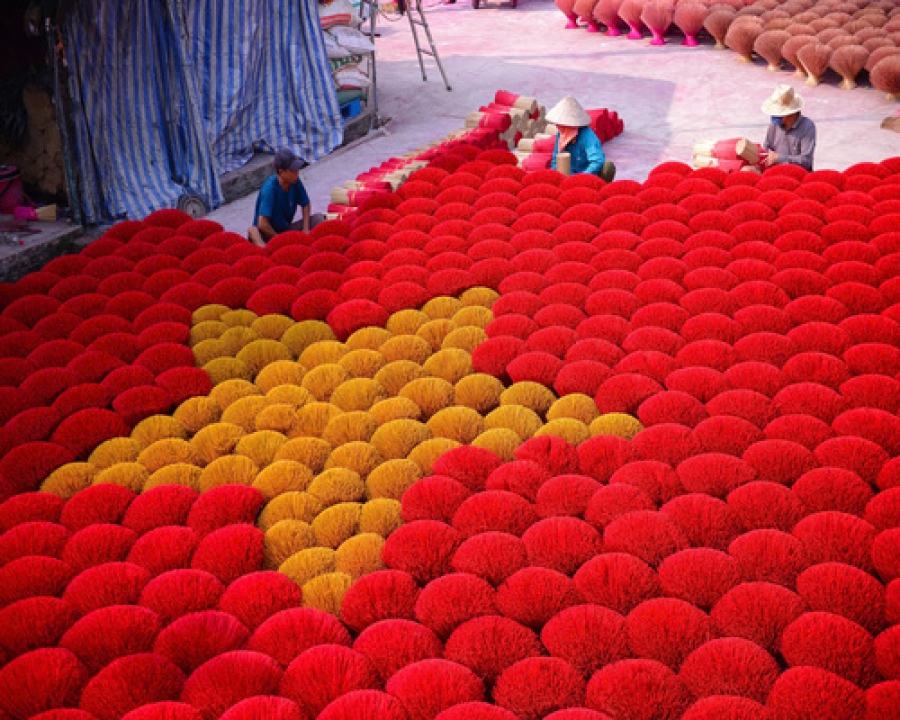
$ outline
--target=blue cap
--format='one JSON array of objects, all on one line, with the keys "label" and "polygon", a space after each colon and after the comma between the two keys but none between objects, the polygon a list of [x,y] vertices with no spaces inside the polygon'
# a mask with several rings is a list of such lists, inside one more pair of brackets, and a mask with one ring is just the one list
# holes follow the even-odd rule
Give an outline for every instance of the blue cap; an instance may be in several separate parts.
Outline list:
[{"label": "blue cap", "polygon": [[274,159],[274,166],[276,170],[285,170],[298,171],[304,167],[304,161],[295,155],[293,151],[286,147],[282,147],[276,151]]}]

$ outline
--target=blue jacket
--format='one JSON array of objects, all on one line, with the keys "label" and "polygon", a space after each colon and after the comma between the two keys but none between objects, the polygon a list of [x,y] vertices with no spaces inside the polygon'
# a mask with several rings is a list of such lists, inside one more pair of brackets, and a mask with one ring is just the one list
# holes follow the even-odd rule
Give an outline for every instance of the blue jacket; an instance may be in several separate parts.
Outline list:
[{"label": "blue jacket", "polygon": [[[571,174],[585,173],[598,175],[605,162],[605,157],[600,140],[590,127],[580,127],[576,139],[570,143],[564,151],[571,154]],[[559,142],[559,135],[557,135],[554,147],[551,169],[556,169],[556,160]]]}]

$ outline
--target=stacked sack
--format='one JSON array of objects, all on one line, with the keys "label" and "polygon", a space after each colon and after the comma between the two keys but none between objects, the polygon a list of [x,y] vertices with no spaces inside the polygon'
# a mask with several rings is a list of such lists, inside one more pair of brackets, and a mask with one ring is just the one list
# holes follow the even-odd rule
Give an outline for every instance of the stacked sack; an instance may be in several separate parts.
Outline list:
[{"label": "stacked sack", "polygon": [[323,29],[327,55],[330,63],[339,101],[342,105],[365,96],[367,90],[371,85],[368,55],[375,52],[375,45],[358,28],[361,22],[357,12],[348,0],[334,0],[328,3],[319,3],[320,21]]}]

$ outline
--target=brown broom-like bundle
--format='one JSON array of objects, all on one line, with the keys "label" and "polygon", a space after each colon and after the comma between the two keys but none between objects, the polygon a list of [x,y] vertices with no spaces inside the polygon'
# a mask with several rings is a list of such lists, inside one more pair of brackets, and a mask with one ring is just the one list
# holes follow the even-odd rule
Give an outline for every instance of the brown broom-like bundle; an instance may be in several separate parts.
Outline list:
[{"label": "brown broom-like bundle", "polygon": [[900,55],[893,55],[880,60],[873,68],[870,73],[870,79],[873,86],[877,89],[886,93],[888,99],[897,99],[900,95]]},{"label": "brown broom-like bundle", "polygon": [[854,35],[860,42],[864,42],[867,40],[874,38],[880,38],[887,37],[887,34],[883,31],[879,29],[869,27],[858,31]]},{"label": "brown broom-like bundle", "polygon": [[792,35],[808,35],[815,36],[816,32],[807,24],[800,24],[794,23],[786,29]]},{"label": "brown broom-like bundle", "polygon": [[790,34],[783,30],[768,30],[759,35],[754,44],[753,49],[756,53],[765,59],[768,63],[767,70],[774,72],[780,70],[783,57],[782,52],[783,45],[791,38]]},{"label": "brown broom-like bundle", "polygon": [[789,18],[779,18],[773,18],[765,22],[764,27],[764,31],[783,30],[787,30],[791,25],[793,21]]},{"label": "brown broom-like bundle", "polygon": [[619,10],[619,15],[626,23],[629,27],[628,39],[641,39],[643,36],[641,30],[641,16],[645,2],[642,0],[624,0]]},{"label": "brown broom-like bundle", "polygon": [[827,71],[832,53],[831,48],[821,43],[816,42],[803,46],[798,53],[798,58],[808,76],[806,84],[812,86],[818,85],[822,76]]},{"label": "brown broom-like bundle", "polygon": [[856,85],[855,78],[864,68],[870,53],[860,45],[847,45],[833,51],[830,61],[830,67],[844,79],[840,86],[844,89],[853,89]]},{"label": "brown broom-like bundle", "polygon": [[593,18],[607,27],[607,36],[618,36],[622,34],[619,28],[619,10],[623,0],[598,0],[593,12]]},{"label": "brown broom-like bundle", "polygon": [[716,42],[715,49],[726,50],[725,37],[731,24],[736,19],[736,14],[734,10],[712,10],[707,17],[704,23],[704,28],[712,35]]},{"label": "brown broom-like bundle", "polygon": [[671,25],[674,18],[674,5],[672,0],[649,0],[642,10],[640,18],[652,34],[651,45],[661,45],[665,44],[664,35]]},{"label": "brown broom-like bundle", "polygon": [[846,23],[842,26],[845,31],[850,34],[854,34],[859,31],[864,29],[870,27],[868,24],[860,20],[851,20],[850,22]]},{"label": "brown broom-like bundle", "polygon": [[827,14],[824,19],[834,22],[836,27],[841,27],[852,21],[852,14],[844,11],[837,10]]},{"label": "brown broom-like bundle", "polygon": [[754,16],[744,16],[736,19],[730,26],[725,38],[725,43],[727,47],[739,54],[739,61],[746,62],[752,62],[753,47],[756,40],[762,33],[762,23]]},{"label": "brown broom-like bundle", "polygon": [[871,73],[875,66],[882,60],[888,57],[896,56],[900,56],[900,48],[892,46],[890,47],[883,47],[871,51],[865,67],[866,70]]},{"label": "brown broom-like bundle", "polygon": [[900,31],[894,31],[887,34],[887,39],[891,40],[894,44],[900,46]]},{"label": "brown broom-like bundle", "polygon": [[841,29],[837,28],[831,28],[817,32],[818,41],[824,44],[828,44],[833,39],[837,37],[853,37]]},{"label": "brown broom-like bundle", "polygon": [[799,24],[807,24],[819,18],[818,14],[812,11],[807,10],[798,14],[794,17],[795,22]]},{"label": "brown broom-like bundle", "polygon": [[824,30],[837,28],[838,24],[826,18],[819,18],[809,23],[810,27],[811,27],[818,33]]},{"label": "brown broom-like bundle", "polygon": [[857,19],[861,19],[875,29],[882,29],[887,23],[887,17],[882,13],[878,13],[868,10],[867,10]]},{"label": "brown broom-like bundle", "polygon": [[747,17],[747,16],[760,18],[759,17],[766,11],[761,8],[755,5],[747,5],[742,8],[738,9],[738,16],[741,17]]},{"label": "brown broom-like bundle", "polygon": [[681,45],[695,47],[699,44],[696,36],[703,29],[704,23],[709,13],[707,7],[701,2],[688,1],[679,3],[676,7],[674,15],[674,24],[684,33],[685,38]]},{"label": "brown broom-like bundle", "polygon": [[[897,46],[888,38],[877,37],[875,38],[871,38],[861,43],[870,53],[880,48],[888,47],[893,48]],[[854,37],[855,43],[859,43],[859,40]]]},{"label": "brown broom-like bundle", "polygon": [[847,46],[857,46],[861,44],[851,35],[840,35],[833,38],[826,43],[834,50]]},{"label": "brown broom-like bundle", "polygon": [[779,6],[779,2],[776,0],[760,0],[754,4],[760,7],[766,11],[771,11],[775,9]]},{"label": "brown broom-like bundle", "polygon": [[815,36],[809,35],[802,35],[798,36],[794,36],[787,41],[782,48],[782,57],[795,68],[794,75],[798,77],[805,77],[805,72],[797,54],[801,48],[808,44],[816,42]]},{"label": "brown broom-like bundle", "polygon": [[791,18],[790,14],[784,11],[785,10],[773,10],[767,11],[760,15],[760,19],[765,23],[769,22],[770,20],[777,19],[786,19],[786,20]]}]

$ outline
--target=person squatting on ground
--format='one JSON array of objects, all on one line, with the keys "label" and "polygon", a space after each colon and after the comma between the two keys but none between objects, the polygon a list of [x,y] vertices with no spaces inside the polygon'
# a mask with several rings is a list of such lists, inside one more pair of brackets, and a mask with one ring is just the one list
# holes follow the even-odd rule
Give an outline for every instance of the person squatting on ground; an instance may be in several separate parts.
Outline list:
[{"label": "person squatting on ground", "polygon": [[601,142],[594,131],[590,127],[591,120],[589,115],[573,97],[567,96],[546,115],[547,121],[557,126],[558,134],[554,148],[551,169],[557,169],[557,155],[562,152],[569,152],[571,159],[571,174],[585,173],[596,175],[607,182],[611,182],[615,176],[616,169],[613,163],[606,160]]},{"label": "person squatting on ground", "polygon": [[[253,224],[248,231],[249,240],[259,246],[263,246],[277,234],[290,230],[297,230],[308,232],[321,218],[311,216],[310,200],[303,184],[299,177],[299,172],[306,164],[288,148],[284,147],[277,150],[274,159],[275,174],[266,179],[260,190],[254,212]],[[293,222],[298,208],[302,210],[302,220]]]},{"label": "person squatting on ground", "polygon": [[801,115],[804,100],[788,85],[777,85],[771,96],[762,105],[762,112],[770,116],[771,120],[763,146],[768,153],[765,159],[766,168],[778,164],[796,164],[809,171],[813,170],[813,158],[816,142],[816,126],[810,119]]}]

